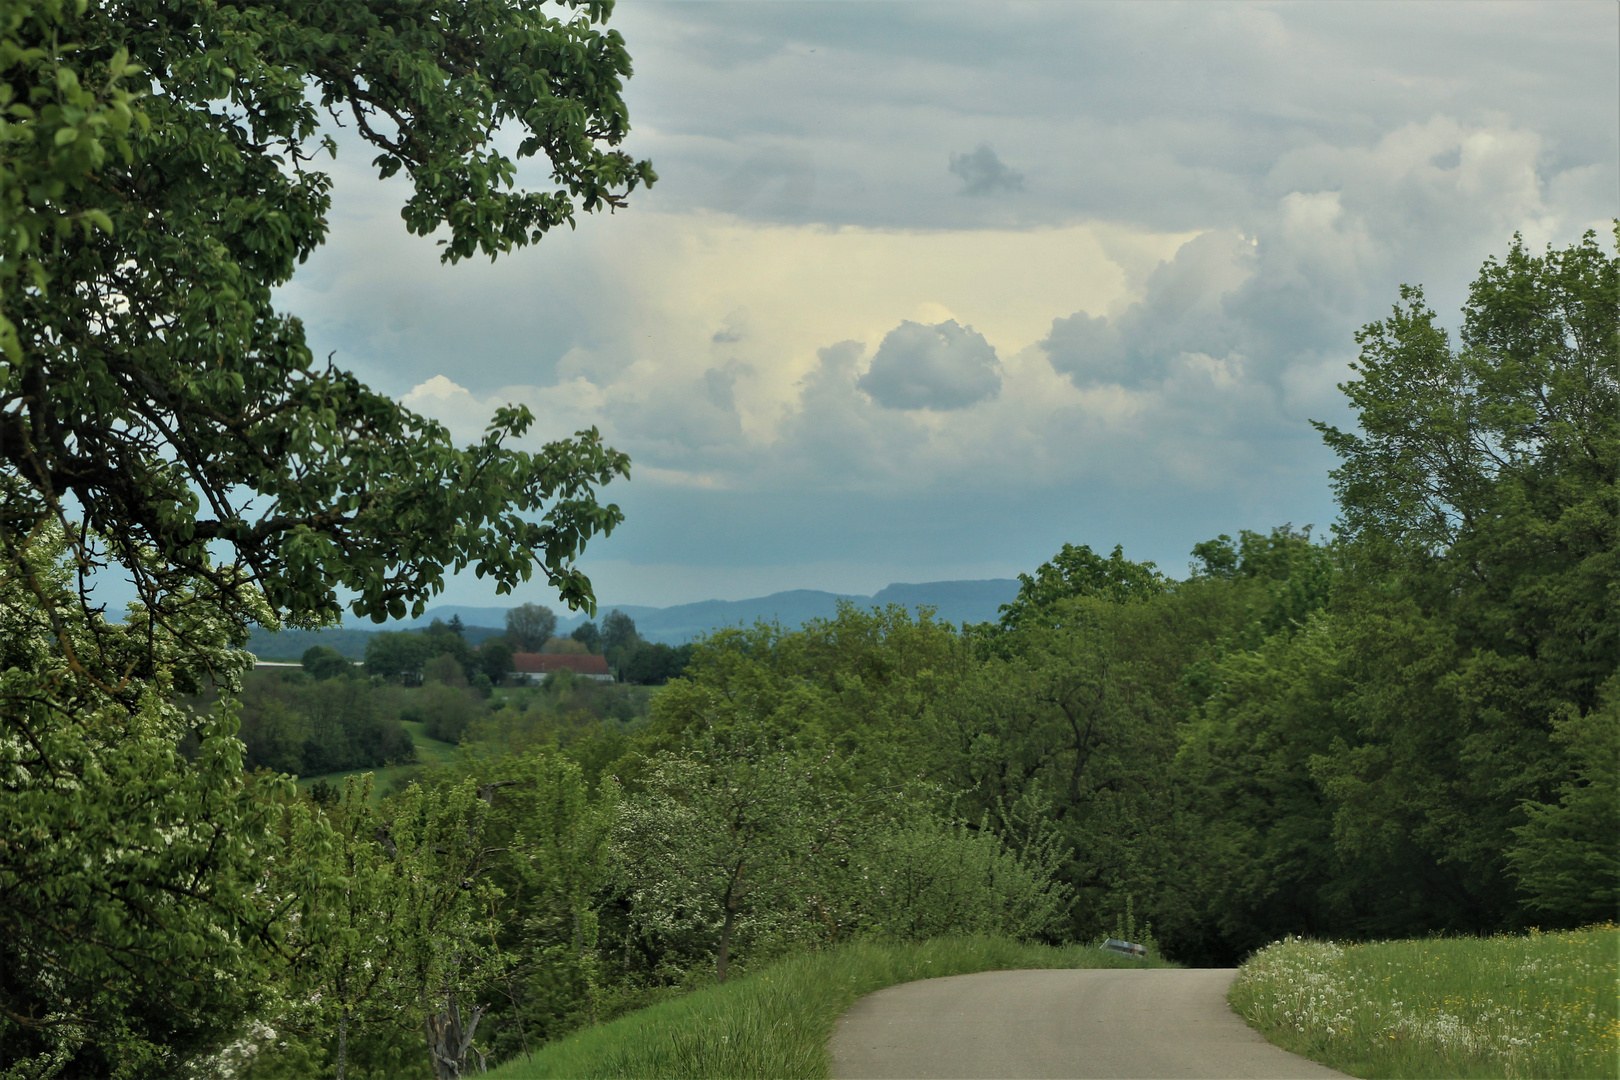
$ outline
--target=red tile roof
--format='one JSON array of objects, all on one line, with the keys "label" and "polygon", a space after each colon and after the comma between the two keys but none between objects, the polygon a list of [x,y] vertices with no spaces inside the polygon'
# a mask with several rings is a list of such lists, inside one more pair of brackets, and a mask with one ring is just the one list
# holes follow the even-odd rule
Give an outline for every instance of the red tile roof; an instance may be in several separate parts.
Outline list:
[{"label": "red tile roof", "polygon": [[584,675],[610,675],[611,673],[604,656],[598,655],[514,653],[512,657],[514,672],[522,674],[546,674],[565,669]]}]

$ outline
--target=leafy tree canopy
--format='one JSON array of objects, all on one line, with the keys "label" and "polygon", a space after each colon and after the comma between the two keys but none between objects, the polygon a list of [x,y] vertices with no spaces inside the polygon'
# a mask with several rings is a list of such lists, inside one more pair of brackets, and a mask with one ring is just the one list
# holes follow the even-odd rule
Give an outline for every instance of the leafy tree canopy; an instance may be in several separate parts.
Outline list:
[{"label": "leafy tree canopy", "polygon": [[526,603],[507,611],[505,619],[506,625],[506,636],[514,651],[533,653],[539,652],[555,632],[557,621],[556,615],[547,607],[531,603]]},{"label": "leafy tree canopy", "polygon": [[601,641],[601,635],[595,623],[587,620],[574,629],[570,635],[571,639],[582,644],[590,654],[598,652]]},{"label": "leafy tree canopy", "polygon": [[[252,658],[235,648],[221,623],[181,615],[171,629],[137,608],[123,625],[84,615],[72,600],[71,567],[60,532],[46,528],[17,563],[0,562],[0,777],[0,1069],[7,1075],[176,1075],[184,1058],[223,1039],[262,1000],[264,967],[277,949],[276,913],[255,892],[257,866],[271,843],[273,781],[253,797],[245,783],[232,710],[198,716],[177,703],[177,694],[194,694],[212,677],[232,689]],[[97,677],[122,670],[156,651],[160,676],[150,681]],[[195,761],[184,760],[178,743],[188,731],[197,738]]]},{"label": "leafy tree canopy", "polygon": [[1090,596],[1121,603],[1149,598],[1165,592],[1173,584],[1150,562],[1133,562],[1124,558],[1122,547],[1116,546],[1107,558],[1098,555],[1087,545],[1076,546],[1066,543],[1051,561],[1041,565],[1034,574],[1020,574],[1021,590],[1012,603],[1002,606],[1001,627],[1012,630],[1065,598]]},{"label": "leafy tree canopy", "polygon": [[617,609],[613,609],[602,621],[599,640],[604,651],[615,651],[632,645],[641,640],[633,619]]},{"label": "leafy tree canopy", "polygon": [[1355,558],[1397,568],[1421,609],[1456,621],[1460,644],[1535,663],[1546,694],[1591,708],[1620,651],[1620,630],[1611,589],[1619,568],[1616,481],[1620,471],[1620,258],[1609,258],[1590,232],[1577,244],[1536,257],[1516,238],[1505,260],[1489,259],[1470,289],[1459,348],[1454,348],[1418,289],[1406,288],[1390,317],[1363,328],[1357,378],[1341,386],[1358,412],[1360,434],[1317,425],[1343,460],[1332,475],[1344,515],[1342,535],[1356,544]]},{"label": "leafy tree canopy", "polygon": [[347,658],[330,647],[315,645],[306,650],[301,657],[302,667],[315,679],[322,680],[348,674],[352,671],[353,666]]},{"label": "leafy tree canopy", "polygon": [[[171,5],[155,0],[15,0],[0,17],[0,229],[0,464],[16,480],[0,497],[0,530],[25,537],[44,518],[82,519],[97,534],[68,530],[87,565],[108,557],[132,574],[148,607],[163,618],[187,579],[206,582],[207,602],[244,620],[234,587],[256,584],[279,614],[304,622],[337,614],[339,587],[353,592],[353,612],[379,620],[421,610],[448,568],[492,576],[503,593],[529,577],[536,562],[569,603],[593,604],[589,582],[572,564],[587,540],[622,520],[618,508],[596,502],[595,487],[628,472],[628,458],[604,446],[594,428],[527,454],[506,447],[533,423],[526,408],[500,409],[479,444],[459,449],[442,426],[370,391],[345,371],[314,365],[299,320],[273,308],[270,295],[326,237],[330,177],[315,167],[318,150],[337,151],[321,112],[372,149],[379,177],[405,173],[413,188],[401,214],[410,232],[438,236],[445,261],[509,252],[588,211],[617,206],[655,174],[617,148],[629,129],[620,89],[631,67],[620,35],[603,28],[610,4],[487,2]],[[549,163],[553,188],[536,192],[516,186],[517,161],[539,155]],[[496,130],[517,138],[513,155],[494,145]]]}]

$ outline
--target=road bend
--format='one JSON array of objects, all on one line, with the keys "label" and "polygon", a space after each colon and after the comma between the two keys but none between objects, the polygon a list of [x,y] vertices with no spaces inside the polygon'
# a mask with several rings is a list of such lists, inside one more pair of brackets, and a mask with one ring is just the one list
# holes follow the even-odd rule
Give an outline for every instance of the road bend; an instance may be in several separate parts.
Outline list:
[{"label": "road bend", "polygon": [[1346,1075],[1271,1045],[1233,1013],[1224,999],[1236,969],[1008,970],[932,979],[893,986],[863,998],[841,1019],[832,1038],[833,1075],[844,1080],[887,1078],[974,1080],[1042,1078],[1083,1080],[1234,1080],[1299,1080]]}]

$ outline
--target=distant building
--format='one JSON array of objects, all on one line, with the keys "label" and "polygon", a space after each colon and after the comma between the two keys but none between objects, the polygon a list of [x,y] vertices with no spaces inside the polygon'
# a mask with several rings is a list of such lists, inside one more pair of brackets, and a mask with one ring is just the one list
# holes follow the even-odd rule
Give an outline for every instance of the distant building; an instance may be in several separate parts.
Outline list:
[{"label": "distant building", "polygon": [[607,664],[605,657],[598,655],[584,655],[525,653],[514,653],[512,657],[513,669],[511,679],[513,683],[531,685],[539,683],[548,675],[564,669],[572,671],[576,677],[608,682],[614,681],[614,676]]}]

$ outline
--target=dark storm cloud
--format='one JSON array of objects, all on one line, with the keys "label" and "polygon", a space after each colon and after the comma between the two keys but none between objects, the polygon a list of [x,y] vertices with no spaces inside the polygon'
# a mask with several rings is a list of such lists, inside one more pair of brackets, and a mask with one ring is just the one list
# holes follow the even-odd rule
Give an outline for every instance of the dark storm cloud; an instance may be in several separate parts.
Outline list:
[{"label": "dark storm cloud", "polygon": [[944,411],[963,409],[998,395],[1002,382],[995,350],[979,333],[952,320],[929,326],[906,320],[886,335],[867,372],[858,380],[858,387],[884,408]]},{"label": "dark storm cloud", "polygon": [[969,196],[983,196],[1021,191],[1023,187],[1023,175],[1012,170],[1003,163],[988,144],[981,144],[972,154],[950,154],[949,172],[962,180],[964,185],[960,193]]}]

